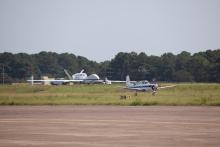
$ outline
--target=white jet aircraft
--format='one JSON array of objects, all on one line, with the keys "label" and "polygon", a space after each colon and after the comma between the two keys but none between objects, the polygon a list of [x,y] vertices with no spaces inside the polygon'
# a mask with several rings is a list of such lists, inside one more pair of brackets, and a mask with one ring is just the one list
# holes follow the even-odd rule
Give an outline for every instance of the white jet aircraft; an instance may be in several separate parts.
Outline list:
[{"label": "white jet aircraft", "polygon": [[73,82],[78,83],[92,84],[96,83],[111,84],[111,80],[110,82],[106,77],[105,80],[101,80],[97,74],[92,74],[89,76],[88,77],[86,73],[82,73],[85,71],[83,69],[80,73],[76,73],[71,76],[70,75],[67,70],[64,69],[65,74],[68,76],[68,79],[50,79],[34,80],[32,75],[31,80],[27,80],[27,81],[32,83],[33,84],[35,82],[50,82],[51,84],[58,85],[65,84]]},{"label": "white jet aircraft", "polygon": [[87,75],[86,73],[82,73],[85,71],[83,70],[79,73],[73,74],[71,77],[67,70],[64,69],[65,74],[66,74],[69,79],[70,80],[74,82],[79,82],[89,84],[100,83],[107,84],[111,84],[111,80],[110,82],[106,77],[105,80],[101,80],[97,74],[92,74],[88,76]]}]

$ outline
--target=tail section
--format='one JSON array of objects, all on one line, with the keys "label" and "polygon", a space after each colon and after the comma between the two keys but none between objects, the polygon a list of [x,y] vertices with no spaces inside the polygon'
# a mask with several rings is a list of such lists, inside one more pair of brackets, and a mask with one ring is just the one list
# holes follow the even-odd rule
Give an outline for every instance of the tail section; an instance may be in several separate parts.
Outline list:
[{"label": "tail section", "polygon": [[64,69],[65,74],[66,74],[70,81],[71,80],[73,79],[70,75],[66,69]]},{"label": "tail section", "polygon": [[33,87],[34,83],[34,76],[32,74],[30,80],[31,78],[31,84]]},{"label": "tail section", "polygon": [[128,74],[126,77],[126,85],[127,87],[130,86],[131,82],[130,84],[130,78]]},{"label": "tail section", "polygon": [[104,81],[106,82],[104,83],[110,85],[111,83],[111,81],[107,79],[107,76]]}]

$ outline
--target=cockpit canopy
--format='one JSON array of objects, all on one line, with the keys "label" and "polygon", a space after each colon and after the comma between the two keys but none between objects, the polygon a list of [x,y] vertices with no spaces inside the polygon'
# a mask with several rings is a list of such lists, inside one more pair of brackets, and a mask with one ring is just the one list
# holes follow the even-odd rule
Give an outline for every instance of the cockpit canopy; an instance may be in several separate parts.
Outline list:
[{"label": "cockpit canopy", "polygon": [[142,84],[148,84],[150,83],[146,80],[142,81]]},{"label": "cockpit canopy", "polygon": [[146,84],[151,84],[146,80],[142,80],[144,81],[140,81],[135,84],[141,85]]}]

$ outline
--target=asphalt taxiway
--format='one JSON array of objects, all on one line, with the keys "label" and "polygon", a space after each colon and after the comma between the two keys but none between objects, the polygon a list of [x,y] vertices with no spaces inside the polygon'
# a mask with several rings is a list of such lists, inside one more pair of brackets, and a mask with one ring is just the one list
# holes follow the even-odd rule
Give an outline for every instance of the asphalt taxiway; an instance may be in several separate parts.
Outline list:
[{"label": "asphalt taxiway", "polygon": [[168,146],[220,146],[220,107],[198,106],[143,106],[0,106],[0,145],[5,147],[10,146],[65,146],[90,147],[110,147],[114,146],[121,147],[125,147]]}]

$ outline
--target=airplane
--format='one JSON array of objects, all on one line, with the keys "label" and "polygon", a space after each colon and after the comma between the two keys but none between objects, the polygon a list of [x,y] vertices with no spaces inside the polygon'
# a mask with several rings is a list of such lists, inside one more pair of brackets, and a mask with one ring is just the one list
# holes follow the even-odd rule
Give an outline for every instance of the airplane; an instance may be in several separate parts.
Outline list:
[{"label": "airplane", "polygon": [[126,85],[125,89],[134,90],[136,91],[136,93],[137,95],[137,91],[143,91],[143,92],[148,91],[152,91],[152,95],[155,95],[157,91],[157,90],[162,89],[174,87],[177,85],[164,86],[162,87],[160,86],[156,83],[151,83],[146,80],[141,81],[137,82],[132,82],[131,83],[130,78],[128,74],[126,77]]},{"label": "airplane", "polygon": [[71,83],[75,83],[73,82],[77,83],[92,84],[98,83],[107,84],[111,84],[111,80],[110,82],[106,77],[104,80],[101,80],[97,74],[92,74],[88,76],[86,75],[88,74],[84,73],[84,69],[83,71],[82,69],[80,73],[76,73],[71,76],[70,75],[67,70],[64,69],[65,74],[67,75],[68,79],[48,79],[34,80],[33,76],[31,76],[31,79],[26,81],[30,82],[33,86],[34,82],[48,82],[53,85],[61,85]]},{"label": "airplane", "polygon": [[82,72],[84,72],[84,69],[82,69],[80,73],[76,73],[71,76],[70,75],[66,69],[64,69],[65,74],[66,74],[70,81],[71,80],[83,80],[87,78],[87,74]]},{"label": "airplane", "polygon": [[100,83],[107,84],[111,84],[111,80],[110,82],[106,77],[105,80],[101,80],[97,74],[92,74],[88,76],[87,75],[87,74],[82,72],[84,72],[84,68],[80,73],[73,74],[71,77],[70,75],[66,69],[64,69],[65,74],[66,74],[70,81],[71,79],[71,81],[76,80],[73,82],[78,82],[88,84],[92,84],[97,83],[95,84]]}]

